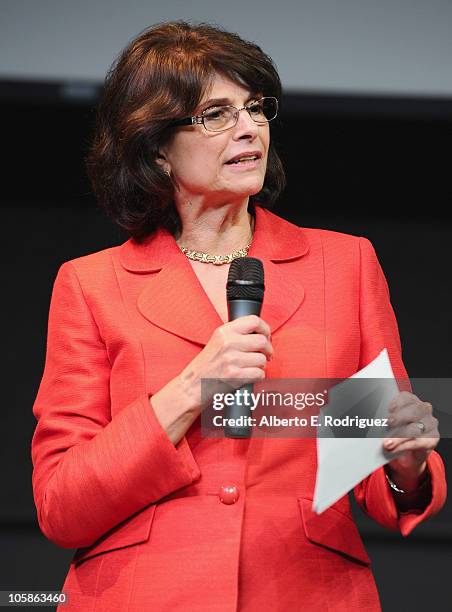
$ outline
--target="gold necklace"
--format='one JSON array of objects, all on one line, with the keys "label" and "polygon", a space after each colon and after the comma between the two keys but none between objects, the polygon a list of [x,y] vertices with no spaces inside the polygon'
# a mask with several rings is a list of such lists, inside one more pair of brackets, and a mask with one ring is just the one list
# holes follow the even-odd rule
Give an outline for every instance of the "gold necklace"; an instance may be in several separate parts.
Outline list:
[{"label": "gold necklace", "polygon": [[246,257],[251,244],[253,233],[252,228],[248,244],[240,249],[232,251],[231,253],[223,255],[211,255],[205,252],[193,250],[180,245],[178,245],[180,249],[190,260],[197,261],[204,263],[211,263],[215,265],[221,265],[230,263],[237,258]]}]

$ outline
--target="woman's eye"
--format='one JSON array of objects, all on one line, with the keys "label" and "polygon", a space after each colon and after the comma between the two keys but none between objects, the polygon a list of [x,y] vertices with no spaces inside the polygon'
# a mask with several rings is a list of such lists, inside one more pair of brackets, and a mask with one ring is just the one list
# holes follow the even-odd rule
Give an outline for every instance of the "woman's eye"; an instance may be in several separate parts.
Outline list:
[{"label": "woman's eye", "polygon": [[219,119],[223,117],[225,113],[225,109],[221,107],[217,108],[208,109],[208,110],[204,112],[204,117],[208,119],[209,120],[214,120]]},{"label": "woman's eye", "polygon": [[259,114],[262,112],[262,108],[260,103],[258,102],[257,102],[250,104],[248,107],[249,111],[254,114]]}]

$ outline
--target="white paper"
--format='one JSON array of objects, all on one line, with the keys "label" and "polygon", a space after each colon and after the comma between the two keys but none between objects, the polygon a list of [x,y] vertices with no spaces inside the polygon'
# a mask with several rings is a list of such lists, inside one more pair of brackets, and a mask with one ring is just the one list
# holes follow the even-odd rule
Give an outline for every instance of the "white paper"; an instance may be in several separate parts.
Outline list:
[{"label": "white paper", "polygon": [[[376,437],[354,438],[317,437],[317,475],[312,510],[319,514],[329,507],[375,470],[388,462],[396,456],[393,452],[391,456],[383,447],[383,433]],[[382,398],[374,415],[375,419],[388,417],[388,407],[390,402],[399,392],[390,363],[386,347],[372,362],[349,378],[329,390],[329,402],[319,420],[321,423],[324,413],[338,417],[345,414],[350,405],[347,401],[348,396],[353,397],[354,404],[358,398],[359,388],[349,383],[351,379],[361,378],[376,379],[370,381],[365,394],[374,391]]]}]

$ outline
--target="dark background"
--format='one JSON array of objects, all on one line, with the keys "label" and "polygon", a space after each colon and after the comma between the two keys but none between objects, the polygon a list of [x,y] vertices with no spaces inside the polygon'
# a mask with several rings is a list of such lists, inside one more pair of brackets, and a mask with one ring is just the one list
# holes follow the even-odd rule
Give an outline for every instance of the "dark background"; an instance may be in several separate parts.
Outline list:
[{"label": "dark background", "polygon": [[[451,339],[452,285],[450,267],[452,181],[450,168],[452,99],[339,96],[287,95],[283,100],[281,118],[272,134],[287,170],[288,188],[274,212],[302,226],[324,228],[365,236],[372,241],[388,281],[402,341],[404,362],[411,377],[451,377]],[[97,208],[85,175],[83,160],[93,130],[97,88],[81,98],[68,96],[57,84],[2,82],[0,88],[2,127],[2,204],[5,284],[3,325],[6,348],[1,419],[2,503],[0,507],[0,590],[61,589],[72,554],[47,542],[37,527],[31,487],[30,443],[35,424],[31,409],[43,369],[49,300],[55,275],[62,262],[122,242],[127,238]],[[371,558],[384,612],[402,609],[446,611],[451,609],[450,564],[452,549],[452,503],[448,503],[438,516],[417,527],[407,539],[378,527],[355,508],[356,518]],[[443,439],[437,448],[450,466],[451,440]]]}]

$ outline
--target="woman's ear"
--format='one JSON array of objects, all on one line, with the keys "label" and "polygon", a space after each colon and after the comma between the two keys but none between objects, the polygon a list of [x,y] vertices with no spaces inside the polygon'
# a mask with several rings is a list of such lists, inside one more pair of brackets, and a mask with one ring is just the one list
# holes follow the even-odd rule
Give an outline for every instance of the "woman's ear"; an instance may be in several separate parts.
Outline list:
[{"label": "woman's ear", "polygon": [[164,156],[157,156],[155,160],[155,161],[168,176],[170,176],[170,167]]},{"label": "woman's ear", "polygon": [[157,153],[155,160],[156,163],[161,166],[164,166],[165,163],[167,163],[166,158],[162,151],[160,149]]},{"label": "woman's ear", "polygon": [[167,160],[166,156],[165,151],[163,148],[159,148],[159,149],[156,156],[155,161],[163,170],[167,175],[170,171],[170,166]]},{"label": "woman's ear", "polygon": [[168,162],[164,153],[159,149],[159,150],[155,159],[155,161],[162,169],[169,178],[172,178],[171,172],[171,168]]}]

